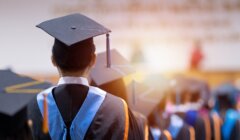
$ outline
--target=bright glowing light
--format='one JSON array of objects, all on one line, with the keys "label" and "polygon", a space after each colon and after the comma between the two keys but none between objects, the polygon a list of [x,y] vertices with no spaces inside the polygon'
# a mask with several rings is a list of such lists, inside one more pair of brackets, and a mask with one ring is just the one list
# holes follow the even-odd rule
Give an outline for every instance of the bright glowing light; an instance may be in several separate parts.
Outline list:
[{"label": "bright glowing light", "polygon": [[146,61],[142,64],[143,66],[138,68],[138,70],[143,71],[146,73],[156,73],[170,71],[182,70],[186,69],[188,60],[189,58],[189,53],[188,46],[183,44],[182,45],[182,46],[175,44],[160,43],[158,42],[157,44],[151,43],[153,44],[147,43],[145,43],[143,47],[143,52],[145,60]]}]

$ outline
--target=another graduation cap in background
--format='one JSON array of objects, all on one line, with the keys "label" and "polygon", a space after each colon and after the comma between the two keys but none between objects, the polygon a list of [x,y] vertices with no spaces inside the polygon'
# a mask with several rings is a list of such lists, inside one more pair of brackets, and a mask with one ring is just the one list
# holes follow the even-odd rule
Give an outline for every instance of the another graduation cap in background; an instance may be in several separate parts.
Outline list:
[{"label": "another graduation cap in background", "polygon": [[90,73],[91,85],[100,87],[102,89],[112,94],[122,98],[128,101],[126,85],[123,78],[135,72],[135,71],[128,61],[116,50],[114,49],[112,50],[111,50],[109,54],[111,54],[111,60],[112,64],[108,68],[105,60],[107,56],[106,53],[107,52],[99,53],[97,56],[96,64],[95,66]]},{"label": "another graduation cap in background", "polygon": [[[27,106],[30,101],[35,97],[35,94],[7,94],[1,93],[3,94],[0,94],[0,133],[1,134],[0,136],[7,136],[18,135],[18,134],[15,133],[21,133],[26,132],[31,130],[27,130],[27,123],[28,119],[27,114]],[[31,133],[29,131],[30,135],[31,137]],[[20,134],[20,135],[24,135],[25,134]]]},{"label": "another graduation cap in background", "polygon": [[218,111],[222,108],[227,108],[232,107],[234,108],[237,102],[237,93],[238,95],[240,91],[231,83],[229,82],[225,82],[227,83],[223,83],[219,86],[214,89],[212,95],[213,93],[213,95],[215,99],[215,104],[214,109]]},{"label": "another graduation cap in background", "polygon": [[127,88],[129,96],[128,100],[130,108],[145,115],[146,116],[148,116],[153,110],[159,102],[161,100],[156,96],[161,96],[161,94],[158,94],[156,90],[145,85],[145,84],[134,81],[130,84],[129,84]]},{"label": "another graduation cap in background", "polygon": [[[1,100],[0,104],[0,108],[5,109],[2,111],[7,111],[5,112],[10,114],[2,115],[4,114],[0,115],[8,122],[7,117],[9,117],[9,129],[10,129],[14,128],[15,122],[18,126],[18,121],[21,123],[20,121],[22,121],[19,119],[25,119],[25,113],[27,109],[25,107],[29,101],[39,93],[45,89],[49,88],[52,84],[42,81],[38,81],[26,76],[20,75],[15,73],[10,70],[0,70],[0,90]],[[8,99],[9,104],[1,101],[4,100],[4,98]],[[18,94],[20,94],[14,96],[9,94]],[[12,97],[14,99],[9,99]],[[30,95],[25,95],[25,94],[29,94]],[[19,110],[22,109],[21,111]],[[5,116],[8,115],[10,116]],[[21,124],[20,124],[19,125],[23,125]]]},{"label": "another graduation cap in background", "polygon": [[51,84],[47,82],[39,81],[33,79],[29,77],[21,75],[15,73],[10,70],[0,70],[0,94],[3,93],[32,93],[36,94],[47,88],[51,86]]},{"label": "another graduation cap in background", "polygon": [[163,77],[162,75],[156,74],[151,74],[149,75],[145,75],[144,79],[140,82],[136,81],[133,80],[131,84],[129,84],[127,88],[128,90],[129,99],[128,100],[130,108],[143,114],[148,117],[152,112],[158,105],[162,99],[164,91],[166,90],[167,86],[168,80]]}]

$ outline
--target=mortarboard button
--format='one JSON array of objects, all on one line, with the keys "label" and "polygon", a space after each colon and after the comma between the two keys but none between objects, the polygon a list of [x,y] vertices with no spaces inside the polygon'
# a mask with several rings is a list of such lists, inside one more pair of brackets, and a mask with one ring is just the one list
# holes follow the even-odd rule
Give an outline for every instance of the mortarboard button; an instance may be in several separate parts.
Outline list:
[{"label": "mortarboard button", "polygon": [[74,30],[76,29],[76,26],[71,26],[71,29]]}]

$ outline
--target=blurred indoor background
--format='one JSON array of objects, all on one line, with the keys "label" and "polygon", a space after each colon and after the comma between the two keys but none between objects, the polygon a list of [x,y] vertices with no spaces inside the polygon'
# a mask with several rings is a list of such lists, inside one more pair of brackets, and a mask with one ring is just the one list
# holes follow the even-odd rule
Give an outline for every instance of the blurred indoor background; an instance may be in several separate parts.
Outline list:
[{"label": "blurred indoor background", "polygon": [[[111,43],[111,48],[115,48],[135,66],[137,70],[136,76],[141,78],[145,75],[154,74],[161,75],[161,78],[168,78],[177,75],[186,75],[200,78],[208,81],[211,86],[215,86],[225,81],[231,81],[240,84],[240,52],[240,0],[139,0],[123,0],[119,1],[115,0],[57,0],[53,1],[45,0],[38,1],[28,0],[0,0],[0,68],[3,69],[9,68],[18,73],[35,77],[39,79],[55,81],[57,74],[56,69],[52,66],[50,58],[53,39],[34,26],[42,21],[71,13],[82,13],[94,19],[112,30],[110,35]],[[105,37],[99,37],[95,39],[98,53],[105,50]],[[192,57],[197,46],[199,49],[197,55],[201,56],[197,60],[198,66],[194,68],[190,68]]]}]

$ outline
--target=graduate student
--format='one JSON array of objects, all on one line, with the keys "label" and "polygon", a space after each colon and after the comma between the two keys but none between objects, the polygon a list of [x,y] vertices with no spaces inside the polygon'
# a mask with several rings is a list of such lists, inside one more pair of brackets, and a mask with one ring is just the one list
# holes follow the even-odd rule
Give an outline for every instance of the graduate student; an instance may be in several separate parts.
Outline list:
[{"label": "graduate student", "polygon": [[186,123],[194,128],[195,132],[195,140],[210,140],[211,138],[211,134],[210,119],[206,116],[201,113],[200,110],[202,108],[203,104],[200,97],[201,97],[200,91],[197,89],[188,89],[185,94],[185,96],[187,96],[186,102],[185,104],[187,109],[184,116],[185,116],[184,119]]},{"label": "graduate student", "polygon": [[[163,98],[156,109],[152,112],[150,119],[150,125],[155,129],[152,129],[152,133],[154,137],[155,140],[194,140],[195,138],[195,132],[194,128],[188,125],[185,121],[185,106],[183,106],[184,103],[181,95],[181,91],[176,89],[172,87],[170,87],[165,93]],[[159,128],[158,132],[156,131],[157,129],[155,128]]]},{"label": "graduate student", "polygon": [[216,112],[220,117],[222,121],[221,125],[221,140],[239,140],[240,138],[240,114],[236,109],[237,95],[239,92],[234,86],[229,83],[225,83],[218,87],[215,92],[215,103],[214,112]]},{"label": "graduate student", "polygon": [[[105,139],[121,140],[134,139],[139,140],[140,130],[135,119],[124,100],[96,87],[90,86],[89,85],[87,78],[92,67],[94,66],[96,58],[93,37],[104,34],[107,34],[107,51],[109,51],[109,40],[108,38],[110,30],[91,19],[81,14],[73,14],[49,20],[42,23],[37,26],[55,38],[55,41],[52,50],[52,60],[53,64],[58,70],[60,78],[58,84],[38,94],[36,100],[32,104],[31,113],[30,115],[33,120],[34,137],[37,139],[70,140],[86,140]],[[47,127],[44,132],[42,130],[43,126],[41,126],[47,122]],[[46,112],[46,107],[49,110]]]}]

